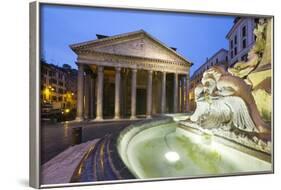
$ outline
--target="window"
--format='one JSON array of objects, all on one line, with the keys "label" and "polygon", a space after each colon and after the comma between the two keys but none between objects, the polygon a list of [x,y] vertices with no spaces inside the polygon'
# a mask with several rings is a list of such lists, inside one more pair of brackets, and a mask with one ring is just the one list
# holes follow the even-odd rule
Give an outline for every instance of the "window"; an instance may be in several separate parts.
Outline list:
[{"label": "window", "polygon": [[55,101],[57,101],[57,97],[56,96],[52,96],[52,100]]},{"label": "window", "polygon": [[63,89],[59,88],[58,91],[61,95],[62,94],[64,93]]},{"label": "window", "polygon": [[235,46],[234,51],[234,55],[237,55],[237,48]]},{"label": "window", "polygon": [[218,58],[216,58],[216,63],[218,63]]},{"label": "window", "polygon": [[231,51],[231,58],[233,58],[233,51]]},{"label": "window", "polygon": [[58,101],[62,101],[62,97],[60,96],[58,99]]},{"label": "window", "polygon": [[234,43],[237,44],[237,35],[235,35],[234,39]]},{"label": "window", "polygon": [[48,72],[49,76],[53,76],[53,72],[51,71]]},{"label": "window", "polygon": [[246,48],[247,45],[246,40],[247,39],[243,39],[242,44],[243,49]]},{"label": "window", "polygon": [[228,60],[228,56],[226,56],[225,59],[226,63]]},{"label": "window", "polygon": [[233,40],[231,40],[231,50],[233,47]]},{"label": "window", "polygon": [[51,84],[57,84],[57,80],[52,78],[49,80],[50,85]]},{"label": "window", "polygon": [[63,82],[59,81],[59,85],[62,86],[63,86]]},{"label": "window", "polygon": [[246,27],[245,25],[242,29],[242,37],[246,37]]}]

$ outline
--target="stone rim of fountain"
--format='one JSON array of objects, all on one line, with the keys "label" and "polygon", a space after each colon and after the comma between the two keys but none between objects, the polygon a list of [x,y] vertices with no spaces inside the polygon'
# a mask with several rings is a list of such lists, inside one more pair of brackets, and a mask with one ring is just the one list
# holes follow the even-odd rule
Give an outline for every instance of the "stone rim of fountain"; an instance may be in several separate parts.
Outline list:
[{"label": "stone rim of fountain", "polygon": [[[144,121],[139,122],[135,124],[131,125],[120,132],[116,143],[119,156],[130,171],[135,177],[139,177],[138,176],[134,171],[129,162],[129,160],[126,153],[128,146],[130,142],[136,135],[145,130],[154,127],[156,127],[161,124],[167,123],[173,121],[177,123],[178,123],[178,125],[177,129],[182,130],[187,130],[198,135],[201,133],[200,130],[190,126],[182,125],[181,121],[178,121],[174,120],[173,115],[169,114],[170,115],[165,115],[161,117],[156,120]],[[234,149],[269,163],[273,163],[272,160],[273,159],[270,153],[265,152],[253,148],[232,140],[216,134],[214,134],[214,140],[223,145]],[[124,142],[123,143],[121,142],[126,140],[125,147],[124,146]]]},{"label": "stone rim of fountain", "polygon": [[[262,151],[246,145],[225,137],[221,135],[215,134],[213,134],[213,140],[217,141],[219,143],[224,145],[242,152],[259,159],[267,162],[272,163],[272,157],[270,153],[264,152]],[[183,130],[186,130],[195,134],[199,135],[202,133],[199,129],[185,125],[184,125],[181,123],[180,122],[178,127]]]},{"label": "stone rim of fountain", "polygon": [[[172,117],[164,115],[156,119],[152,120],[146,120],[138,122],[127,127],[120,132],[118,136],[116,141],[117,151],[119,156],[122,160],[123,162],[130,171],[135,177],[139,178],[139,177],[134,171],[131,167],[129,160],[126,153],[130,142],[133,138],[141,132],[145,130],[153,127],[157,127],[158,125],[170,122],[173,120]],[[124,146],[123,144],[122,146],[122,142],[124,142],[124,138],[128,138],[125,145],[125,149]],[[130,136],[129,133],[132,133]]]}]

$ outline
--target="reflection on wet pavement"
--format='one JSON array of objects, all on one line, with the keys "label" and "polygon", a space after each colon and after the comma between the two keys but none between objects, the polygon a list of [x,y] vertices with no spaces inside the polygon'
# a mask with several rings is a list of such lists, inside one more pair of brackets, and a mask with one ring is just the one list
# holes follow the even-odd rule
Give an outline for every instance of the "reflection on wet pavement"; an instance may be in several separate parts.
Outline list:
[{"label": "reflection on wet pavement", "polygon": [[71,145],[72,137],[71,135],[72,131],[72,127],[82,126],[82,142],[86,142],[93,139],[100,138],[110,134],[116,134],[129,125],[139,121],[124,120],[126,121],[110,122],[104,122],[96,123],[92,122],[86,123],[86,122],[79,124],[64,124],[60,123],[54,124],[42,124],[41,127],[41,164],[45,163],[66,149]]}]

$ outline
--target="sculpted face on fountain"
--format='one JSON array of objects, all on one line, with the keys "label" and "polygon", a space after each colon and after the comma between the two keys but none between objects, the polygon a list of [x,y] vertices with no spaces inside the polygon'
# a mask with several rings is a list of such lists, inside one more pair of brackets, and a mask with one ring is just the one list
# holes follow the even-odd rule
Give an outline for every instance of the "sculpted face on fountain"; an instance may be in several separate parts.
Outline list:
[{"label": "sculpted face on fountain", "polygon": [[204,92],[205,94],[212,95],[214,93],[216,86],[216,80],[213,76],[212,74],[207,74],[202,78],[201,82],[203,86]]},{"label": "sculpted face on fountain", "polygon": [[202,121],[206,121],[206,123],[210,124],[210,121],[216,121],[212,123],[217,126],[212,127],[220,127],[223,125],[230,125],[243,130],[248,131],[263,133],[270,133],[270,131],[260,117],[255,103],[249,87],[243,80],[238,77],[233,76],[226,72],[223,67],[215,66],[206,71],[203,75],[201,82],[195,90],[195,94],[197,105],[197,107],[191,119],[194,122],[200,122],[202,125]]},{"label": "sculpted face on fountain", "polygon": [[202,80],[203,83],[203,80],[207,80],[206,79],[211,77],[212,78],[216,81],[218,81],[225,71],[226,70],[222,67],[218,66],[213,66],[215,67],[211,67],[211,68],[204,72]]},{"label": "sculpted face on fountain", "polygon": [[216,71],[214,68],[210,68],[210,69],[203,73],[203,76],[200,84],[197,85],[194,91],[195,97],[195,101],[196,101],[201,98],[207,95],[212,95],[210,96],[216,95],[213,93],[217,93],[216,89],[217,85],[217,82],[222,75],[221,73]]}]

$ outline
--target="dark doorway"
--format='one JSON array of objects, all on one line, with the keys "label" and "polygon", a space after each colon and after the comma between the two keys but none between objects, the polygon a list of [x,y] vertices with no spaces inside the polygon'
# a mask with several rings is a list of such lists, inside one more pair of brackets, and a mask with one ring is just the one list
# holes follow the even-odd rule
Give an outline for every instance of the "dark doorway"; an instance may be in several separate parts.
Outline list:
[{"label": "dark doorway", "polygon": [[106,82],[104,85],[103,98],[103,116],[106,118],[110,118],[114,116],[114,101],[115,95],[114,97],[115,88],[115,84]]},{"label": "dark doorway", "polygon": [[174,91],[173,87],[174,75],[171,73],[170,73],[166,75],[166,113],[172,113],[173,111],[173,101]]},{"label": "dark doorway", "polygon": [[142,115],[146,114],[146,89],[137,89],[136,107],[136,114],[138,115]]}]

